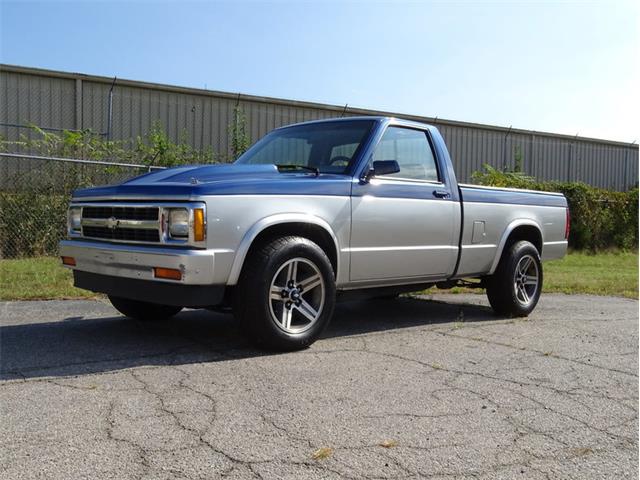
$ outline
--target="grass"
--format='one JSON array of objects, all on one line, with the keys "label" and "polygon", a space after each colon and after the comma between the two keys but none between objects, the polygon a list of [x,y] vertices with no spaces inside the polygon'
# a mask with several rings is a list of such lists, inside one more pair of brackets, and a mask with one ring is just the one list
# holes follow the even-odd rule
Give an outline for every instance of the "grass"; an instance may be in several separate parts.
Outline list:
[{"label": "grass", "polygon": [[570,254],[561,260],[546,262],[544,266],[544,291],[570,294],[577,293],[618,296],[638,299],[638,262],[639,258],[637,252],[610,252],[595,254],[588,254],[575,252]]},{"label": "grass", "polygon": [[39,257],[24,259],[6,259],[0,260],[0,300],[25,300],[58,299],[96,297],[93,292],[77,289],[73,287],[72,275],[70,270],[62,267],[59,258],[51,257]]},{"label": "grass", "polygon": [[[570,294],[587,294],[619,296],[638,299],[638,252],[609,252],[594,254],[572,252],[563,259],[544,263],[544,292],[554,292]],[[77,298],[96,297],[94,293],[73,288],[71,272],[60,265],[59,259],[48,257],[39,258],[0,260],[0,300],[24,300]],[[451,293],[474,291],[462,288],[454,288]],[[433,288],[427,293],[444,292]]]}]

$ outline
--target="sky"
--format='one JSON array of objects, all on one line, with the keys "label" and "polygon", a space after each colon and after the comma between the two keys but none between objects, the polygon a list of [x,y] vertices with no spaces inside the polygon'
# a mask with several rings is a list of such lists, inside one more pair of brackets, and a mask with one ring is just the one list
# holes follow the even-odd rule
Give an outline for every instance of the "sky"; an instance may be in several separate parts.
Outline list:
[{"label": "sky", "polygon": [[0,59],[2,63],[249,94],[369,108],[448,119],[624,141],[640,141],[638,114],[639,99],[638,50],[639,2],[620,0],[580,2],[506,2],[296,1],[227,2],[211,1],[128,1],[41,2],[0,0]]}]

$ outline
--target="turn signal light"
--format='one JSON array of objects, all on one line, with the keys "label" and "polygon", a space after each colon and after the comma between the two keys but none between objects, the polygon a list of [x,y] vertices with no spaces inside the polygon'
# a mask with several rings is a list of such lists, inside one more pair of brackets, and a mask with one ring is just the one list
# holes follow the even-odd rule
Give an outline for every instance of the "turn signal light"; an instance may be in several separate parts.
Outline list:
[{"label": "turn signal light", "polygon": [[154,267],[154,275],[156,278],[160,278],[174,280],[182,280],[182,273],[180,270],[167,268],[158,267]]},{"label": "turn signal light", "polygon": [[62,256],[61,258],[63,265],[72,266],[76,266],[76,262],[74,258],[72,257],[66,256]]},{"label": "turn signal light", "polygon": [[194,233],[194,241],[204,241],[205,237],[205,228],[204,209],[193,209]]}]

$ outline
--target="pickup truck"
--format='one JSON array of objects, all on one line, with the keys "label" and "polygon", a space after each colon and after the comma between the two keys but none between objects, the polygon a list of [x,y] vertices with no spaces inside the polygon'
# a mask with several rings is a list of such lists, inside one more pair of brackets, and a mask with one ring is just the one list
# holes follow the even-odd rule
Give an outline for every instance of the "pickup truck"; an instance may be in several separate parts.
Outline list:
[{"label": "pickup truck", "polygon": [[527,316],[536,306],[543,286],[542,260],[559,259],[566,253],[569,230],[569,213],[565,197],[561,194],[458,184],[445,142],[434,126],[388,117],[354,117],[307,122],[276,129],[257,142],[233,164],[184,166],[149,173],[116,185],[74,191],[68,214],[68,238],[59,244],[63,265],[72,268],[76,287],[107,294],[114,307],[125,316],[142,320],[167,319],[186,307],[232,310],[242,331],[263,348],[290,350],[305,348],[317,339],[332,317],[336,299],[358,297],[391,299],[403,292],[418,291],[433,285],[446,288],[461,284],[485,289],[493,311],[502,316]]}]

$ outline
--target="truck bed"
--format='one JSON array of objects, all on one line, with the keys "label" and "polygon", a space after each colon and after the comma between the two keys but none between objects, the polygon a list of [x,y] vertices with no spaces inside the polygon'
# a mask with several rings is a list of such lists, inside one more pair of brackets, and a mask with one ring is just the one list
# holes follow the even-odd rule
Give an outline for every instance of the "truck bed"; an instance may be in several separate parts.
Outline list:
[{"label": "truck bed", "polygon": [[461,249],[459,265],[455,277],[461,277],[494,273],[506,239],[515,228],[536,227],[541,233],[538,246],[544,261],[564,256],[567,246],[566,234],[567,204],[565,197],[558,193],[509,188],[502,188],[465,184],[458,184],[462,203],[462,231],[460,245]]}]

